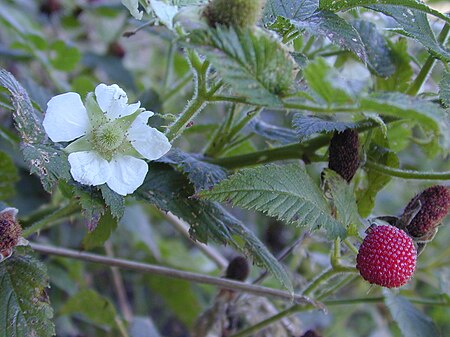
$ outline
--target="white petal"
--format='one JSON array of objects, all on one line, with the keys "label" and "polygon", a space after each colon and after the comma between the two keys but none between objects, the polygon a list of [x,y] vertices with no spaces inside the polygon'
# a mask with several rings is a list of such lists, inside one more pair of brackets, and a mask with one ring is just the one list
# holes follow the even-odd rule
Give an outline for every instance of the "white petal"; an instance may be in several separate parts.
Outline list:
[{"label": "white petal", "polygon": [[151,114],[152,113],[147,111],[140,114],[133,123],[128,131],[128,135],[127,139],[131,142],[132,146],[144,157],[149,160],[155,160],[161,157],[169,151],[172,146],[166,136],[158,130],[147,125],[147,121]]},{"label": "white petal", "polygon": [[95,95],[98,103],[100,107],[105,114],[109,119],[115,119],[126,116],[130,115],[136,111],[140,106],[139,102],[134,104],[128,105],[128,98],[126,94],[119,86],[115,84],[108,86],[102,83],[97,86],[95,90]]},{"label": "white petal", "polygon": [[89,127],[89,119],[85,108],[78,93],[69,92],[51,98],[47,105],[47,110],[44,118],[43,125],[46,132],[52,141],[56,142],[73,140],[85,134]]},{"label": "white petal", "polygon": [[143,182],[148,171],[148,164],[143,160],[130,156],[127,155],[114,157],[110,163],[111,171],[111,175],[106,183],[112,190],[121,195],[126,195],[134,192]]},{"label": "white petal", "polygon": [[122,4],[127,7],[130,12],[130,14],[138,20],[141,20],[143,15],[143,12],[138,10],[139,6],[139,4],[138,0],[121,0]]},{"label": "white petal", "polygon": [[110,165],[107,160],[103,158],[95,152],[91,151],[84,151],[72,153],[68,156],[68,160],[71,166],[71,170],[70,171],[74,179],[79,182],[86,185],[91,185],[95,186],[103,184],[110,178],[111,174],[111,170]]}]

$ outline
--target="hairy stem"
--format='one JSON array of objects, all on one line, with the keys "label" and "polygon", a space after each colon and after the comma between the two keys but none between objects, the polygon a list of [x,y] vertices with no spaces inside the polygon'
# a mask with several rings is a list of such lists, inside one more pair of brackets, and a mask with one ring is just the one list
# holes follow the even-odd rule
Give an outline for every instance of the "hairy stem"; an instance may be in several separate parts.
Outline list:
[{"label": "hairy stem", "polygon": [[365,162],[365,166],[375,171],[377,171],[386,175],[407,179],[430,180],[450,180],[450,171],[442,172],[422,172],[409,170],[405,170],[389,167],[369,160]]},{"label": "hairy stem", "polygon": [[207,284],[230,290],[245,292],[260,296],[267,296],[297,302],[295,303],[309,304],[315,307],[322,308],[321,304],[311,300],[307,296],[297,295],[292,295],[290,292],[246,283],[197,273],[183,271],[171,268],[121,259],[108,257],[96,254],[87,253],[63,248],[55,247],[33,243],[29,243],[32,249],[43,254],[60,256],[89,262],[102,264],[149,274],[154,274],[194,282],[203,284]]}]

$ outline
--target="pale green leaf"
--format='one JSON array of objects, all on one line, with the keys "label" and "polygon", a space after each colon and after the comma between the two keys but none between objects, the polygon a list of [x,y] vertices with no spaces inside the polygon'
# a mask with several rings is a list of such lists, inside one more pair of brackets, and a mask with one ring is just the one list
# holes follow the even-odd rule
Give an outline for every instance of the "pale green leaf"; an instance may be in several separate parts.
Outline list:
[{"label": "pale green leaf", "polygon": [[113,217],[119,220],[123,216],[125,208],[125,198],[112,190],[105,184],[104,184],[100,186],[101,193],[106,205],[107,206],[108,206],[110,212]]},{"label": "pale green leaf", "polygon": [[[398,93],[376,93],[361,99],[361,109],[378,113],[382,115],[392,116],[401,118],[414,120],[418,122],[424,130],[431,138],[430,143],[426,146],[430,155],[435,155],[440,149],[446,151],[448,150],[450,142],[449,122],[446,112],[436,104],[426,101],[422,99]],[[439,146],[439,140],[441,140],[442,147]]]},{"label": "pale green leaf", "polygon": [[326,10],[324,11],[319,11],[312,15],[302,21],[291,21],[298,29],[304,29],[309,33],[317,37],[317,35],[327,37],[332,43],[337,45],[356,54],[364,63],[367,63],[367,56],[365,46],[357,30],[345,20],[334,13]]},{"label": "pale green leaf", "polygon": [[410,53],[409,55],[407,40],[404,38],[399,38],[396,43],[388,42],[390,46],[391,54],[396,70],[392,75],[387,78],[382,78],[380,77],[376,78],[376,88],[380,91],[389,91],[406,92],[409,87],[414,72],[410,64],[411,58]]},{"label": "pale green leaf", "polygon": [[86,234],[83,240],[83,245],[85,249],[91,249],[95,247],[102,246],[109,238],[111,234],[117,227],[117,219],[112,216],[110,212],[105,212],[101,217],[96,226],[94,230]]},{"label": "pale green leaf", "polygon": [[394,74],[396,69],[388,44],[385,39],[378,30],[376,25],[370,22],[362,20],[354,20],[352,24],[358,32],[365,47],[369,67],[374,73],[381,77],[388,77]]},{"label": "pale green leaf", "polygon": [[200,156],[183,152],[178,149],[173,149],[158,161],[173,165],[174,165],[187,174],[190,181],[194,186],[196,191],[197,192],[204,189],[208,189],[227,177],[227,172],[222,167],[202,161]]},{"label": "pale green leaf", "polygon": [[101,325],[105,325],[111,327],[115,326],[116,311],[112,303],[108,299],[91,289],[84,289],[75,294],[65,302],[59,313],[63,315],[73,314],[77,314],[81,315],[90,322]]},{"label": "pale green leaf", "polygon": [[[328,192],[330,193],[332,200],[337,212],[337,219],[347,227],[356,228],[363,225],[362,224],[359,214],[353,189],[339,174],[329,169],[325,169],[323,175],[323,180]],[[357,233],[354,229],[353,233]]]},{"label": "pale green leaf", "polygon": [[[368,217],[371,213],[372,210],[375,205],[375,199],[379,191],[389,183],[392,178],[391,176],[382,174],[369,168],[365,168],[366,173],[367,185],[365,188],[357,190],[357,198],[358,210],[362,217]],[[372,144],[367,154],[368,159],[380,164],[395,168],[399,168],[399,160],[395,152],[383,147]]]},{"label": "pale green leaf", "polygon": [[5,200],[10,198],[14,195],[15,191],[15,184],[19,179],[17,170],[11,158],[4,152],[0,151],[0,200]]},{"label": "pale green leaf", "polygon": [[330,106],[350,104],[354,102],[355,98],[364,90],[366,83],[356,80],[347,80],[341,77],[336,70],[326,63],[326,61],[322,58],[316,58],[315,60],[307,65],[304,70],[304,76],[311,90],[313,90],[322,101]]},{"label": "pale green leaf", "polygon": [[422,312],[416,308],[404,297],[395,294],[391,291],[385,289],[383,291],[385,299],[385,303],[391,313],[392,317],[399,327],[403,335],[409,337],[439,337],[441,336],[432,320]]},{"label": "pale green leaf", "polygon": [[51,45],[49,49],[50,55],[49,60],[53,67],[58,70],[65,71],[69,71],[73,70],[81,58],[81,54],[77,47],[70,46],[63,41],[62,40],[58,40]]},{"label": "pale green leaf", "polygon": [[0,336],[11,337],[28,337],[32,336],[45,337],[50,337],[55,335],[55,330],[52,322],[53,312],[46,294],[46,289],[49,285],[45,265],[30,255],[31,251],[29,248],[16,248],[16,250],[10,258],[0,263],[0,318]]},{"label": "pale green leaf", "polygon": [[336,131],[341,132],[349,128],[354,129],[359,125],[357,123],[349,122],[345,122],[327,119],[322,118],[314,116],[305,116],[301,114],[297,114],[293,116],[292,124],[295,129],[298,138],[305,139],[317,133],[331,133]]},{"label": "pale green leaf", "polygon": [[261,105],[277,106],[281,104],[280,98],[289,93],[297,71],[297,65],[283,45],[274,37],[261,30],[240,30],[233,28],[218,27],[214,29],[193,31],[186,41],[197,48],[206,55],[208,59],[226,83],[230,85],[233,91],[246,97],[250,102]]},{"label": "pale green leaf", "polygon": [[344,226],[331,216],[331,210],[321,191],[304,169],[298,165],[279,166],[271,165],[248,169],[244,169],[215,186],[212,190],[200,192],[202,197],[216,201],[225,202],[247,209],[261,211],[272,217],[275,217],[287,223],[305,227],[312,231],[320,227],[324,227],[330,238],[345,237],[346,233]]},{"label": "pale green leaf", "polygon": [[450,62],[450,51],[438,43],[434,34],[429,24],[427,16],[424,12],[412,9],[406,9],[401,7],[389,6],[381,6],[371,6],[370,8],[381,12],[386,15],[390,16],[396,20],[400,26],[407,34],[409,36],[417,40],[425,47],[426,47],[431,54],[445,62]]},{"label": "pale green leaf", "polygon": [[277,17],[280,16],[287,19],[298,20],[303,20],[310,16],[315,12],[319,5],[319,0],[268,0],[266,4],[264,9],[263,22],[266,24],[270,24],[276,21]]},{"label": "pale green leaf", "polygon": [[179,172],[173,170],[170,166],[152,163],[144,184],[136,191],[135,195],[153,204],[164,211],[169,211],[190,224],[190,233],[192,237],[205,243],[209,240],[213,240],[222,244],[230,244],[252,259],[258,264],[263,266],[285,287],[292,292],[293,288],[289,276],[284,268],[257,237],[238,220],[231,215],[218,204],[193,198],[194,190],[186,178]]},{"label": "pale green leaf", "polygon": [[320,8],[329,10],[334,11],[344,11],[356,7],[364,6],[379,5],[390,9],[394,7],[402,8],[405,12],[409,9],[415,9],[423,12],[429,14],[433,15],[449,23],[450,23],[450,18],[444,14],[427,6],[424,2],[417,0],[320,0]]}]

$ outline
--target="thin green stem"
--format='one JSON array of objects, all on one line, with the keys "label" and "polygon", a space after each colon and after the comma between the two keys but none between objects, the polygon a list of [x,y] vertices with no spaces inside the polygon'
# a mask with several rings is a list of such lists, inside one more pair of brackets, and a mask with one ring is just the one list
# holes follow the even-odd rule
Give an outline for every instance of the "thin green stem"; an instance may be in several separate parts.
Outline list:
[{"label": "thin green stem", "polygon": [[429,180],[450,180],[450,171],[442,172],[423,172],[408,170],[399,169],[390,167],[368,160],[365,164],[366,167],[384,174],[387,175],[401,178],[406,179]]},{"label": "thin green stem", "polygon": [[[432,55],[429,55],[424,64],[413,83],[410,86],[406,92],[409,95],[415,96],[419,93],[423,85],[426,81],[430,74],[436,62],[436,57]],[[439,43],[444,44],[448,37],[450,32],[450,25],[445,24],[439,35],[437,39]]]},{"label": "thin green stem", "polygon": [[293,314],[298,311],[299,311],[299,306],[295,305],[277,314],[272,316],[267,319],[247,328],[243,329],[237,333],[229,337],[246,337],[256,333],[262,329],[279,320],[289,316]]},{"label": "thin green stem", "polygon": [[25,238],[37,232],[48,228],[54,225],[71,216],[80,212],[81,208],[77,203],[70,203],[60,208],[54,212],[43,218],[24,230],[22,234]]},{"label": "thin green stem", "polygon": [[[344,299],[336,300],[332,300],[324,301],[323,303],[329,306],[338,305],[348,305],[362,303],[375,303],[384,302],[385,297],[381,297],[363,298]],[[418,304],[429,305],[446,306],[450,306],[450,302],[442,301],[435,301],[427,299],[417,298],[410,298],[406,297],[410,302]]]},{"label": "thin green stem", "polygon": [[192,74],[188,71],[179,81],[175,83],[171,89],[163,95],[163,99],[165,102],[169,100],[177,94],[183,88],[192,81]]}]

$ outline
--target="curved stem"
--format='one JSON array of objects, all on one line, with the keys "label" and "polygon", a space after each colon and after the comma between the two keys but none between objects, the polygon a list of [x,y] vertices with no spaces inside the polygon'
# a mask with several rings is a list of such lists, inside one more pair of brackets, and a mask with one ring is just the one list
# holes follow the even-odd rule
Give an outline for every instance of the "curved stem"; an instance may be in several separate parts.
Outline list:
[{"label": "curved stem", "polygon": [[35,243],[29,243],[32,249],[43,254],[54,255],[90,262],[102,264],[144,273],[164,276],[203,284],[207,284],[230,290],[245,292],[260,296],[268,296],[304,304],[308,304],[314,307],[322,308],[321,304],[311,300],[307,297],[302,295],[292,295],[290,292],[262,286],[250,284],[243,282],[191,272],[184,271],[156,265],[115,258],[68,249],[43,245]]},{"label": "curved stem", "polygon": [[394,168],[379,164],[375,162],[368,160],[365,164],[365,166],[375,171],[377,171],[386,175],[407,179],[430,180],[450,180],[450,171],[442,172],[423,172],[408,170]]}]

